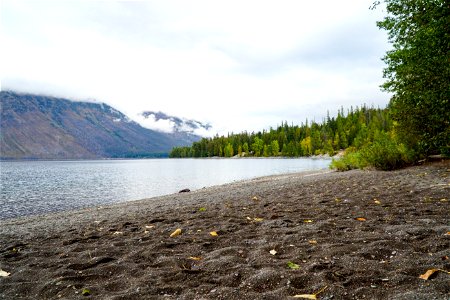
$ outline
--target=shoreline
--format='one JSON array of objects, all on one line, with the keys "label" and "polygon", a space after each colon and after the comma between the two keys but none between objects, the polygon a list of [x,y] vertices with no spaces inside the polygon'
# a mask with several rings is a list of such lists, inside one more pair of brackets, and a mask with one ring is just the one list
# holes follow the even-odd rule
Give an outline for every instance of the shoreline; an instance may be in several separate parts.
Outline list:
[{"label": "shoreline", "polygon": [[[392,172],[355,170],[346,172],[316,171],[267,176],[200,189],[195,191],[66,212],[4,220],[0,221],[0,269],[9,273],[8,277],[0,277],[0,298],[79,299],[85,289],[93,299],[281,299],[300,294],[313,294],[321,291],[317,299],[383,299],[444,299],[450,293],[449,274],[439,271],[428,280],[420,279],[420,275],[431,269],[450,271],[450,230],[449,217],[450,161],[423,164]],[[179,227],[181,235],[169,237]]]},{"label": "shoreline", "polygon": [[[179,190],[186,188],[188,188],[193,191],[223,185],[230,184],[243,181],[250,181],[257,178],[262,177],[282,176],[291,174],[300,173],[298,174],[307,173],[313,171],[321,172],[329,169],[323,168],[321,169],[309,170],[286,173],[282,174],[266,175],[259,176],[239,179],[239,178],[229,182],[221,183],[210,185],[207,184],[203,186],[202,185],[193,187],[188,184],[185,187],[182,182],[178,187],[178,190],[173,190],[169,192],[165,193],[158,192],[148,197],[137,197],[128,199],[124,198],[118,201],[107,201],[110,203],[97,203],[99,204],[92,203],[88,203],[84,205],[80,205],[78,208],[62,207],[45,211],[32,211],[26,212],[22,215],[18,215],[8,216],[7,212],[6,215],[0,214],[0,222],[5,221],[17,219],[44,216],[48,214],[52,215],[67,212],[81,210],[85,210],[90,208],[94,208],[98,206],[105,206],[116,205],[131,202],[145,200],[155,199],[160,197],[169,196],[178,193]],[[7,208],[12,209],[8,205]]]},{"label": "shoreline", "polygon": [[84,208],[64,211],[60,211],[34,215],[21,216],[13,218],[4,219],[0,219],[0,227],[20,225],[32,223],[51,222],[55,219],[60,219],[81,218],[83,220],[91,214],[97,216],[103,210],[107,211],[112,210],[114,215],[114,210],[139,210],[141,205],[147,208],[159,208],[169,205],[168,202],[172,205],[182,201],[196,202],[198,200],[194,197],[188,197],[200,192],[205,193],[212,193],[218,190],[233,188],[257,182],[275,181],[288,178],[297,179],[314,176],[318,176],[331,173],[336,171],[325,169],[321,170],[313,170],[290,173],[274,175],[270,175],[246,179],[239,180],[228,183],[206,187],[191,191],[188,193],[175,193],[147,198],[131,200],[110,204],[86,207]]}]

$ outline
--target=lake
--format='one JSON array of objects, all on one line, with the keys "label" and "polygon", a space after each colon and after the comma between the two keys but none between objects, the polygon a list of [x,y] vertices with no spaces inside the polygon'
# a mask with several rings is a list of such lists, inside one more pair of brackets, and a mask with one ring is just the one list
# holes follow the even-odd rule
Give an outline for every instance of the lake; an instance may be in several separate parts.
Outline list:
[{"label": "lake", "polygon": [[175,193],[186,188],[193,190],[211,186],[264,176],[329,168],[330,159],[297,158],[293,159],[274,158],[262,159],[224,159],[164,159],[118,160],[69,161],[0,161],[0,219],[10,218],[83,208],[85,207],[109,204],[158,196]]}]

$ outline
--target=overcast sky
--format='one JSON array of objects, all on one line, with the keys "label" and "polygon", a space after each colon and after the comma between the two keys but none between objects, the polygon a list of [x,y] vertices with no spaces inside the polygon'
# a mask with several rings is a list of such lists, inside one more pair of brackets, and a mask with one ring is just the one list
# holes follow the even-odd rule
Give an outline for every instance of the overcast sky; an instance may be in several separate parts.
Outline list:
[{"label": "overcast sky", "polygon": [[383,107],[388,103],[389,95],[380,91],[384,64],[380,59],[389,48],[386,34],[378,29],[375,22],[382,19],[384,12],[380,6],[374,11],[368,9],[374,0],[270,1],[198,1],[174,0],[154,1],[77,1],[1,0],[1,78],[2,90],[11,89],[22,92],[42,93],[82,100],[93,99],[109,104],[133,118],[143,110],[162,111],[168,114],[212,123],[214,132],[224,133],[259,130],[280,124],[283,120],[299,124],[307,119],[321,121],[328,111],[334,116],[341,105],[345,108],[364,104]]}]

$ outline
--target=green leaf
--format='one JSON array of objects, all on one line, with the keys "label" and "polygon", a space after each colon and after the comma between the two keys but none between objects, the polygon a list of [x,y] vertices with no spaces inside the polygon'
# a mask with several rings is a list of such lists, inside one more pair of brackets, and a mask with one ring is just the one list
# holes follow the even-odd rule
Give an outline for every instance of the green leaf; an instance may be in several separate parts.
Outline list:
[{"label": "green leaf", "polygon": [[86,289],[83,289],[81,294],[84,296],[88,296],[91,295],[91,291],[90,290],[85,288]]},{"label": "green leaf", "polygon": [[300,266],[299,265],[292,262],[288,262],[287,264],[288,268],[295,270],[300,269]]}]

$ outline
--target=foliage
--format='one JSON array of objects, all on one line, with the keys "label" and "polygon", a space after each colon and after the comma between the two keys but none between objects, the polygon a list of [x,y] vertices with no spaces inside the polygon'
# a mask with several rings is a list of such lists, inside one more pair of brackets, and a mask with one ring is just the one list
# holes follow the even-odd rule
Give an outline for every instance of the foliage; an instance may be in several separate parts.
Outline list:
[{"label": "foliage", "polygon": [[274,156],[295,157],[328,154],[331,156],[341,150],[351,146],[358,148],[372,140],[376,131],[389,131],[393,127],[387,109],[369,108],[363,106],[355,109],[351,108],[345,114],[343,108],[337,113],[337,117],[328,117],[320,123],[306,121],[300,125],[289,125],[286,121],[276,128],[254,133],[243,132],[238,134],[229,134],[225,137],[216,135],[212,138],[206,138],[193,143],[191,147],[176,147],[170,152],[170,157],[230,157],[234,155],[259,157],[264,156]]},{"label": "foliage", "polygon": [[394,120],[398,122],[397,131],[401,139],[410,147],[417,148],[423,155],[439,153],[450,155],[450,106],[449,102],[450,90],[450,51],[450,32],[449,28],[450,20],[450,6],[446,0],[385,0],[387,15],[383,21],[377,23],[378,27],[387,31],[393,49],[387,52],[383,60],[388,65],[384,70],[384,77],[388,80],[382,85],[383,89],[393,93],[389,106]]},{"label": "foliage", "polygon": [[225,146],[224,151],[224,156],[227,157],[232,157],[234,154],[233,148],[231,144],[229,143]]},{"label": "foliage", "polygon": [[360,152],[362,162],[381,170],[391,170],[399,168],[412,162],[415,157],[415,153],[406,147],[403,143],[399,143],[393,136],[388,133],[383,132],[379,132],[372,143],[362,148]]},{"label": "foliage", "polygon": [[377,131],[374,135],[373,139],[358,149],[354,147],[351,147],[346,150],[342,158],[338,160],[333,159],[330,167],[339,171],[345,171],[358,168],[373,167],[382,170],[391,170],[400,168],[415,161],[417,157],[416,152],[399,141],[392,131],[391,132]]},{"label": "foliage", "polygon": [[333,159],[331,163],[330,168],[335,169],[339,171],[347,171],[352,169],[363,168],[367,166],[367,161],[363,159],[363,158],[360,152],[355,150],[357,149],[353,147],[349,147],[345,152],[342,158],[338,159]]}]

